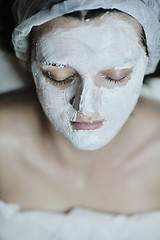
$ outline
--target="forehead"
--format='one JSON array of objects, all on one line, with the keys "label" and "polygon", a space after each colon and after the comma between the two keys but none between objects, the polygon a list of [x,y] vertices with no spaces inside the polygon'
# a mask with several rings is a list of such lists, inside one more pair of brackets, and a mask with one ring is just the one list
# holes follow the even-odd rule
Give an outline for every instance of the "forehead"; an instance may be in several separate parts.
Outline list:
[{"label": "forehead", "polygon": [[60,29],[65,30],[69,30],[74,29],[79,27],[92,26],[99,26],[104,23],[106,24],[106,27],[112,25],[112,22],[115,21],[123,23],[127,23],[132,26],[135,31],[135,32],[139,38],[140,30],[141,32],[141,27],[137,20],[125,13],[121,12],[116,12],[118,13],[107,13],[101,16],[102,17],[98,17],[85,21],[83,21],[77,18],[66,16],[68,17],[62,16],[57,18],[49,21],[39,26],[35,27],[34,28],[34,33],[39,35],[40,36],[51,32]]},{"label": "forehead", "polygon": [[[120,15],[118,14],[107,14],[100,17],[96,18],[89,21],[82,21],[78,19],[71,17],[60,17],[44,24],[36,28],[37,46],[37,53],[41,59],[47,59],[48,62],[64,63],[76,68],[75,64],[78,62],[79,66],[86,68],[86,61],[92,66],[89,67],[93,68],[93,62],[95,62],[94,68],[101,68],[103,62],[105,67],[116,66],[125,62],[134,60],[138,57],[139,43],[138,37],[140,28],[138,22],[129,16],[125,14]],[[109,64],[110,66],[105,65]]]}]

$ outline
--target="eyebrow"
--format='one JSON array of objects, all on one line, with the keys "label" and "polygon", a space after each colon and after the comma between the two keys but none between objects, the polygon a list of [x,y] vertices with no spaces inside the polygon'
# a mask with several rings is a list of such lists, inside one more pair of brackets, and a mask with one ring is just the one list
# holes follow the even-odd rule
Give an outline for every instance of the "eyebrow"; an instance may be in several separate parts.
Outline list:
[{"label": "eyebrow", "polygon": [[116,65],[108,67],[109,66],[103,68],[106,70],[113,69],[117,70],[130,69],[134,67],[136,59],[134,58],[132,59],[128,59],[128,60]]},{"label": "eyebrow", "polygon": [[59,67],[63,68],[68,66],[68,65],[60,63],[52,63],[45,60],[43,61],[44,60],[40,61],[40,63],[50,66]]},{"label": "eyebrow", "polygon": [[[129,69],[133,68],[135,64],[136,59],[134,58],[132,58],[128,59],[130,58],[127,59],[121,63],[113,66],[107,67],[109,66],[105,67],[104,68],[103,70],[115,69],[116,70],[122,70],[126,68]],[[67,64],[52,62],[47,61],[45,58],[43,58],[40,60],[40,64],[43,64],[47,66],[51,66],[59,68],[74,68],[68,64]],[[128,64],[133,64],[130,66],[124,66]],[[116,69],[116,68],[120,68],[121,69]]]},{"label": "eyebrow", "polygon": [[66,67],[70,68],[72,67],[67,64],[60,63],[50,62],[48,61],[44,58],[40,60],[40,62],[39,60],[40,64],[48,65],[46,66],[51,66],[59,68],[66,68]]},{"label": "eyebrow", "polygon": [[47,63],[47,65],[61,68],[67,67],[67,65],[58,63],[49,63],[51,62]]}]

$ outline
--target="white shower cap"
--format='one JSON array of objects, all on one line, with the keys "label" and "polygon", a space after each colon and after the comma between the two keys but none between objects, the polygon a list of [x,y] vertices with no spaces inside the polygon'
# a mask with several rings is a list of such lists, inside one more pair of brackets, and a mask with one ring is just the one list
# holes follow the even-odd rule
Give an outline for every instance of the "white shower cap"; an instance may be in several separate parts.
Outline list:
[{"label": "white shower cap", "polygon": [[144,30],[146,35],[147,43],[149,54],[149,61],[147,70],[146,74],[153,73],[156,69],[157,66],[160,59],[160,0],[63,0],[16,0],[15,5],[14,12],[16,8],[17,21],[19,25],[14,29],[12,36],[12,40],[14,47],[16,55],[20,60],[26,61],[28,56],[28,40],[29,34],[33,26],[37,26],[42,24],[50,20],[68,13],[84,10],[91,10],[100,8],[105,9],[116,9],[124,12],[130,15],[136,19],[142,26]]}]

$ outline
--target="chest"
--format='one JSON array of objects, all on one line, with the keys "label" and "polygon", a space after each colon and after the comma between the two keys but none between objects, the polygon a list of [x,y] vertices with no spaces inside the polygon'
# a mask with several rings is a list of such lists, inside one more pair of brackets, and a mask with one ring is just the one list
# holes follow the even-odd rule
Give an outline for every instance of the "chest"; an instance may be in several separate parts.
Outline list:
[{"label": "chest", "polygon": [[[25,159],[25,156],[14,156],[14,162],[8,161],[0,161],[0,198],[6,201],[18,203],[23,209],[34,209],[51,210],[59,212],[63,212],[77,206],[90,208],[106,212],[131,213],[146,210],[155,209],[160,207],[160,179],[159,175],[160,169],[160,165],[157,158],[153,156],[153,149],[145,149],[138,154],[136,153],[128,159],[121,159],[118,164],[104,165],[100,165],[83,174],[76,170],[71,168],[61,167],[55,162],[52,163],[44,160],[43,152],[37,155],[35,154],[31,154],[32,158]],[[150,151],[152,155],[148,155]]]}]

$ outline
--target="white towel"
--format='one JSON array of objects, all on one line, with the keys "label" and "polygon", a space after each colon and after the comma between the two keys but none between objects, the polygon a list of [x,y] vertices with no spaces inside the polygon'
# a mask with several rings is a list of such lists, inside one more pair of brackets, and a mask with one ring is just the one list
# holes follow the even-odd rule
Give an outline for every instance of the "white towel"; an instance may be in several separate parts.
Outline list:
[{"label": "white towel", "polygon": [[5,203],[0,201],[0,240],[83,240],[152,240],[160,240],[160,211],[155,211],[146,213],[136,214],[131,216],[107,214],[80,208],[73,209],[69,214],[54,213],[42,211],[21,211],[17,204]]}]

